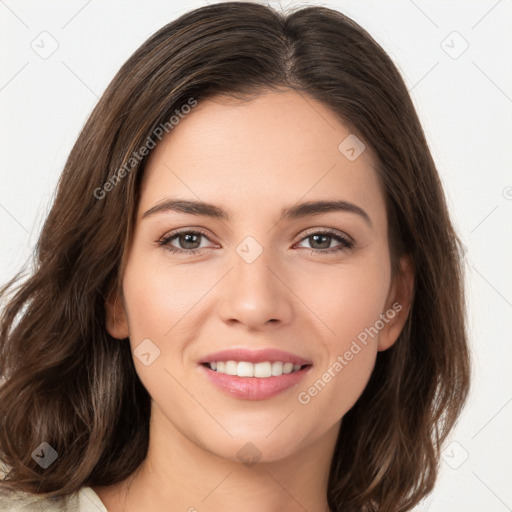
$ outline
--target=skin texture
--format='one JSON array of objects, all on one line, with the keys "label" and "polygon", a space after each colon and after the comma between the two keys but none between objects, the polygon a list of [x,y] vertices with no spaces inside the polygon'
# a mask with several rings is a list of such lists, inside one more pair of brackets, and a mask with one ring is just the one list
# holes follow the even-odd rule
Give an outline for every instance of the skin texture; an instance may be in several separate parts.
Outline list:
[{"label": "skin texture", "polygon": [[[152,398],[149,454],[141,468],[124,483],[94,489],[111,512],[143,510],[162,511],[230,511],[327,510],[326,492],[329,467],[341,420],[363,391],[374,366],[377,351],[389,348],[396,341],[408,314],[413,275],[408,260],[401,260],[402,274],[392,278],[385,203],[369,147],[352,162],[337,147],[351,132],[325,105],[290,90],[269,92],[245,103],[222,97],[202,102],[154,149],[146,168],[132,245],[129,249],[122,282],[123,296],[112,297],[107,304],[107,330],[118,340],[129,336],[133,351],[146,338],[159,348],[161,354],[147,367],[134,357],[137,372]],[[203,357],[217,350],[241,347],[253,349],[275,348],[296,354],[312,362],[310,371],[298,385],[270,399],[255,401],[230,397],[211,385],[199,363]],[[403,308],[366,344],[306,405],[299,402],[298,394],[309,389],[349,348],[360,333],[372,326],[396,302]],[[342,200],[356,204],[367,213],[371,223],[353,212],[328,212],[291,220],[278,220],[282,210],[303,201]],[[143,218],[144,212],[169,197],[213,203],[229,212],[229,221],[165,210]],[[174,254],[157,242],[175,229],[204,230],[208,236],[197,239],[198,254]],[[251,264],[242,258],[236,248],[250,235],[263,251]],[[350,239],[354,247],[332,252],[343,244],[334,238],[315,243],[310,237],[329,228]],[[251,467],[242,463],[236,453],[249,442],[259,462]],[[167,243],[190,252],[178,236]],[[311,249],[322,250],[324,254],[311,254]]]}]

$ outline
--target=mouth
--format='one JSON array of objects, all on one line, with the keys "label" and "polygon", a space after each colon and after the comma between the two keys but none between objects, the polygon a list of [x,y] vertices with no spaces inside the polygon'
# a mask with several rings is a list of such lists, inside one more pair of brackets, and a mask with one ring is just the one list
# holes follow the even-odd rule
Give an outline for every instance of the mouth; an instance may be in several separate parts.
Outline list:
[{"label": "mouth", "polygon": [[276,361],[266,361],[257,363],[253,363],[248,361],[239,361],[229,360],[227,361],[219,361],[207,363],[203,363],[204,366],[211,370],[222,374],[247,378],[255,378],[264,379],[272,377],[276,377],[297,372],[311,365],[306,365],[294,364],[290,362]]},{"label": "mouth", "polygon": [[199,366],[208,379],[216,388],[232,397],[247,400],[261,400],[271,398],[297,385],[313,367],[312,362],[290,353],[272,349],[256,351],[251,351],[244,349],[237,349],[218,352],[208,356],[201,362]]}]

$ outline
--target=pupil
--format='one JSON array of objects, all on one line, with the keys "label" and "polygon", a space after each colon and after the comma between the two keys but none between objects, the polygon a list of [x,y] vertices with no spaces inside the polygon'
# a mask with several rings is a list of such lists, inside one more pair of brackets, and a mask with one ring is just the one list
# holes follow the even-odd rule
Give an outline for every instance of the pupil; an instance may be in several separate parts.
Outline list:
[{"label": "pupil", "polygon": [[197,244],[197,240],[198,236],[195,234],[184,234],[186,235],[182,235],[182,241],[184,241],[185,242],[181,245],[185,248],[192,249],[198,247],[192,247],[187,244],[193,244],[191,245]]},{"label": "pupil", "polygon": [[[312,243],[313,248],[329,248],[330,242],[330,236],[322,235],[314,235],[311,237],[314,241],[313,245]],[[314,244],[318,242],[318,239],[324,239],[324,243],[320,242],[321,247],[314,247]]]}]

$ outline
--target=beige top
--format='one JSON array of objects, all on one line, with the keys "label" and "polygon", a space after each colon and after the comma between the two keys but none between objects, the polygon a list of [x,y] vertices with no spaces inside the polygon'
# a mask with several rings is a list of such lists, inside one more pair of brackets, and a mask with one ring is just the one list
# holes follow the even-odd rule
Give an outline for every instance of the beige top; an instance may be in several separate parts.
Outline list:
[{"label": "beige top", "polygon": [[62,496],[51,498],[43,498],[37,495],[23,492],[17,492],[7,491],[0,486],[0,512],[108,512],[98,496],[91,487],[82,487],[79,491]]}]

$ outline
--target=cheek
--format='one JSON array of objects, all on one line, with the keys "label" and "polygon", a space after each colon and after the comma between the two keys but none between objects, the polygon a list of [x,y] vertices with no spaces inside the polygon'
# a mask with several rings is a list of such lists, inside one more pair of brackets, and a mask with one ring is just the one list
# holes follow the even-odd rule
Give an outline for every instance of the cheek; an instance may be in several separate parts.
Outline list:
[{"label": "cheek", "polygon": [[197,275],[180,266],[173,268],[165,264],[165,258],[158,259],[141,256],[135,253],[126,268],[123,285],[123,289],[128,311],[131,336],[153,337],[162,341],[167,338],[174,329],[178,329],[183,319],[193,314],[193,307],[208,290],[209,280],[199,279]]},{"label": "cheek", "polygon": [[322,272],[316,275],[316,287],[309,286],[302,289],[303,297],[307,296],[312,310],[317,311],[322,322],[326,327],[323,331],[322,342],[326,356],[308,381],[302,386],[297,396],[299,403],[316,411],[323,416],[327,423],[338,420],[352,407],[364,390],[373,370],[377,353],[378,338],[382,328],[381,314],[383,314],[389,289],[390,279],[389,260],[384,253],[371,255],[354,265],[336,268],[330,267],[323,276]]},{"label": "cheek", "polygon": [[[165,404],[169,399],[169,393],[173,393],[176,403],[186,403],[189,399],[185,395],[180,399],[180,386],[175,382],[185,382],[185,376],[183,372],[183,355],[189,340],[197,336],[197,331],[192,320],[196,311],[193,307],[208,290],[207,283],[193,280],[195,276],[182,267],[172,268],[164,262],[134,251],[126,267],[123,282],[123,289],[128,318],[130,343],[136,370],[141,381],[155,402]],[[140,355],[149,353],[145,360]]]},{"label": "cheek", "polygon": [[128,318],[130,343],[136,370],[143,384],[152,396],[168,376],[164,371],[167,366],[166,362],[169,354],[166,342],[174,334],[173,327],[184,314],[183,295],[187,290],[179,290],[179,283],[171,282],[168,272],[157,263],[140,256],[135,250],[126,266],[123,283],[123,291]]},{"label": "cheek", "polygon": [[306,305],[315,313],[324,325],[325,336],[323,338],[331,353],[335,351],[344,351],[350,344],[351,340],[374,325],[379,319],[384,310],[389,289],[391,275],[389,261],[384,250],[380,254],[375,251],[347,264],[318,266],[314,274],[305,279],[299,279],[295,284],[295,289]]},{"label": "cheek", "polygon": [[[167,261],[165,251],[160,252],[150,251],[149,253],[135,249],[126,266],[123,283],[123,289],[128,317],[131,349],[134,355],[134,361],[139,377],[152,396],[157,396],[165,381],[178,390],[172,377],[184,384],[189,377],[190,351],[205,329],[205,317],[212,312],[211,292],[222,276],[225,269],[204,264],[200,271],[193,265],[181,265],[171,264]],[[149,351],[158,355],[147,367],[137,356],[142,349],[137,347],[145,347],[143,354]]]}]

